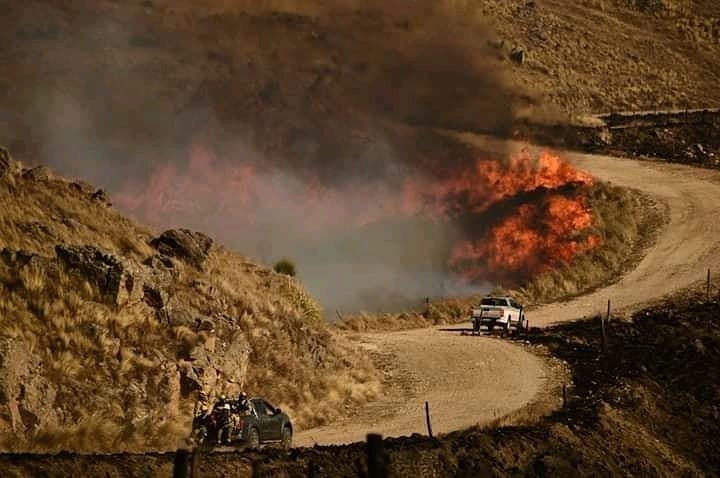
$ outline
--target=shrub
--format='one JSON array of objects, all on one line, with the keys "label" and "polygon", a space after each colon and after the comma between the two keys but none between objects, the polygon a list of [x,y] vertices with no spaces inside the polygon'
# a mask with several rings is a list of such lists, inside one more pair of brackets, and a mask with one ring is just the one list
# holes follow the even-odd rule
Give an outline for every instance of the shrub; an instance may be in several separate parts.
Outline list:
[{"label": "shrub", "polygon": [[296,268],[294,262],[288,259],[280,259],[274,266],[275,272],[293,277],[297,276],[296,275]]}]

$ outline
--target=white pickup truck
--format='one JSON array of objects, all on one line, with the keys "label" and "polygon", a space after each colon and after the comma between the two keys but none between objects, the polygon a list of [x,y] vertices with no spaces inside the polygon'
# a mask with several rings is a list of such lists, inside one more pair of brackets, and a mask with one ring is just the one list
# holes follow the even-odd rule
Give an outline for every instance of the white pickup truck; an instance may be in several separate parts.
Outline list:
[{"label": "white pickup truck", "polygon": [[503,297],[489,296],[482,299],[480,303],[472,309],[472,315],[473,333],[479,333],[481,325],[487,327],[488,331],[492,331],[496,327],[501,327],[504,332],[508,332],[512,326],[517,330],[527,330],[528,324],[524,311],[523,306],[519,304],[509,297]]}]

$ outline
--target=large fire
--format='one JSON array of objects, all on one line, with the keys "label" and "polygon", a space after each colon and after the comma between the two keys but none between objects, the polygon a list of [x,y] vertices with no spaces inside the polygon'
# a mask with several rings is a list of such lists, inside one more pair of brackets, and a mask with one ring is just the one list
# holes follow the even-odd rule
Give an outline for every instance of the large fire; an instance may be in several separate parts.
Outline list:
[{"label": "large fire", "polygon": [[[483,158],[475,160],[464,167],[438,167],[435,171],[409,174],[398,183],[390,184],[383,180],[348,183],[341,187],[321,183],[310,174],[301,177],[262,167],[257,162],[223,163],[204,148],[196,146],[191,151],[185,167],[169,164],[157,170],[141,188],[136,185],[128,187],[118,198],[119,204],[158,226],[175,226],[185,221],[188,214],[205,219],[216,218],[231,227],[248,229],[265,227],[264,235],[283,234],[282,224],[264,217],[273,209],[281,209],[283,217],[302,218],[309,226],[306,233],[328,235],[395,218],[420,217],[437,222],[473,221],[483,227],[468,227],[464,234],[448,251],[446,262],[450,269],[471,283],[527,279],[571,261],[578,255],[597,247],[600,242],[599,237],[586,233],[593,223],[593,215],[584,198],[577,191],[578,187],[592,184],[592,178],[550,152],[543,152],[536,156],[526,150],[505,161]],[[414,238],[402,237],[397,240],[410,241]]]}]

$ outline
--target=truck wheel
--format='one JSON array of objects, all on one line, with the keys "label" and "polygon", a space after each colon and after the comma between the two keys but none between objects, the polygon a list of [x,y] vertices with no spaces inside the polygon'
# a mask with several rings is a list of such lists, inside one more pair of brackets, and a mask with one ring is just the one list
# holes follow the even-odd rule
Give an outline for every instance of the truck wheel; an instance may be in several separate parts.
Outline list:
[{"label": "truck wheel", "polygon": [[248,435],[248,447],[253,448],[258,448],[260,444],[260,438],[258,429],[256,427],[252,427],[249,432]]},{"label": "truck wheel", "polygon": [[292,438],[293,434],[291,428],[287,426],[285,426],[282,431],[281,447],[284,449],[290,449],[292,446]]}]

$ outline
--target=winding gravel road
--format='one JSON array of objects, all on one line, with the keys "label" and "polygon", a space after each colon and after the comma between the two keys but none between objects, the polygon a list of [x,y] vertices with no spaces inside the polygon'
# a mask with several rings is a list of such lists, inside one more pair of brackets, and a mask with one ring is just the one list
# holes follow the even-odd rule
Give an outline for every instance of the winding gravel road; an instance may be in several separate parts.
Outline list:
[{"label": "winding gravel road", "polygon": [[[381,334],[365,334],[355,338],[364,346],[385,354],[390,372],[398,378],[386,397],[368,405],[355,416],[328,426],[300,432],[296,437],[296,445],[338,444],[364,440],[367,432],[379,432],[386,436],[400,436],[426,432],[423,411],[425,399],[431,403],[433,429],[438,434],[490,422],[537,400],[541,391],[550,389],[556,378],[545,361],[519,345],[493,338],[466,336],[436,328]],[[614,284],[568,302],[548,305],[527,314],[533,326],[543,326],[593,315],[604,310],[608,299],[612,300],[614,310],[630,311],[696,283],[704,278],[708,267],[720,266],[720,173],[678,165],[564,152],[562,156],[600,180],[642,191],[668,207],[670,219],[637,267]],[[527,146],[464,133],[453,136],[489,150],[506,151]],[[547,403],[548,409],[558,404]]]}]

